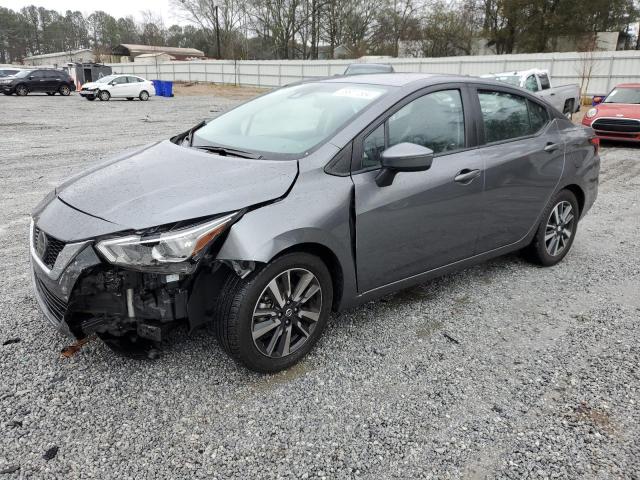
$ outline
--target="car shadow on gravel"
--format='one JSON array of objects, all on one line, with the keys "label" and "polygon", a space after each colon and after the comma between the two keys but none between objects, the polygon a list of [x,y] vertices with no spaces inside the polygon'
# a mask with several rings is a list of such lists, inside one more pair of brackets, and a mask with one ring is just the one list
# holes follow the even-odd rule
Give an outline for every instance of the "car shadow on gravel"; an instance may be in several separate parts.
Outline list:
[{"label": "car shadow on gravel", "polygon": [[[331,315],[325,331],[313,351],[297,365],[285,371],[271,375],[254,373],[233,361],[218,344],[213,332],[207,328],[188,333],[187,328],[177,328],[170,332],[163,341],[160,358],[153,360],[128,358],[110,349],[101,341],[96,339],[85,346],[71,359],[60,359],[64,361],[97,364],[104,374],[113,369],[114,377],[131,368],[151,373],[169,366],[180,369],[186,374],[193,375],[193,366],[206,365],[208,382],[216,384],[216,379],[224,378],[225,382],[258,390],[270,389],[292,381],[326,365],[326,359],[336,357],[349,363],[351,355],[360,355],[360,347],[379,355],[381,351],[375,347],[376,335],[385,338],[392,336],[399,324],[384,320],[392,314],[398,319],[407,318],[406,325],[400,326],[415,330],[417,339],[427,339],[438,333],[443,334],[446,341],[457,342],[454,332],[446,331],[446,320],[431,318],[430,314],[436,302],[443,303],[448,312],[462,311],[475,301],[464,287],[475,284],[486,287],[492,283],[492,276],[500,272],[516,270],[529,265],[516,254],[510,254],[461,271],[452,273],[364,304],[358,307]],[[61,349],[70,342],[65,342]]]}]

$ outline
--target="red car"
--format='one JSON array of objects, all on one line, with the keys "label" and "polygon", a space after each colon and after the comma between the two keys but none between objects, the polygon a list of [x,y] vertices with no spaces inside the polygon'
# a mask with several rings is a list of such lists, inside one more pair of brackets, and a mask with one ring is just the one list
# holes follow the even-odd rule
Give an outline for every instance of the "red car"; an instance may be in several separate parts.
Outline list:
[{"label": "red car", "polygon": [[[617,86],[595,106],[587,111],[582,121],[583,125],[592,127],[599,138],[607,140],[635,141],[640,142],[640,84],[621,84]],[[598,101],[597,96],[594,101]]]}]

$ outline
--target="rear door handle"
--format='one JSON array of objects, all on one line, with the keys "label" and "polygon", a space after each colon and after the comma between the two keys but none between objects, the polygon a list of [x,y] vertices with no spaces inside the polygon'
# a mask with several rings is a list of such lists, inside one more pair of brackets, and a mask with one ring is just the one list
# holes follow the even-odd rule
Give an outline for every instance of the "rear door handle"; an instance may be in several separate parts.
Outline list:
[{"label": "rear door handle", "polygon": [[544,151],[548,152],[550,153],[555,151],[561,147],[557,144],[551,143],[546,143],[548,144],[544,147]]},{"label": "rear door handle", "polygon": [[470,183],[482,173],[479,169],[463,169],[454,177],[454,181],[458,183],[465,184],[465,185]]}]

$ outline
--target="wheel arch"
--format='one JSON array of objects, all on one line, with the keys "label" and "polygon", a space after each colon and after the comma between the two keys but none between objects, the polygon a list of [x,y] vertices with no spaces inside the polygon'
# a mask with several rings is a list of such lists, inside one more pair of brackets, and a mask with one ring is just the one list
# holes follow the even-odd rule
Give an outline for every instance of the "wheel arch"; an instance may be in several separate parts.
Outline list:
[{"label": "wheel arch", "polygon": [[332,279],[333,293],[333,299],[332,310],[337,310],[341,302],[344,288],[344,270],[336,254],[327,246],[319,243],[311,242],[307,242],[289,246],[275,255],[270,262],[286,254],[296,252],[301,252],[310,254],[320,258],[327,267],[330,273]]},{"label": "wheel arch", "polygon": [[586,199],[584,190],[577,184],[573,183],[564,186],[561,190],[565,189],[571,191],[575,195],[578,202],[579,211],[579,215],[582,215],[584,208]]}]

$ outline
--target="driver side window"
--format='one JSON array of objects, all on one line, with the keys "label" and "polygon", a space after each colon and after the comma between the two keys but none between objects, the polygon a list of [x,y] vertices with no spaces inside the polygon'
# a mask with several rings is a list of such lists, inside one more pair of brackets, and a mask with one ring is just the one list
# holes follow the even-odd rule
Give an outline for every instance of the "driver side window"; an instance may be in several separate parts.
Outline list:
[{"label": "driver side window", "polygon": [[[366,137],[363,144],[362,168],[368,168],[380,166],[382,152],[387,148],[403,142],[413,143],[432,149],[436,155],[464,148],[465,144],[465,135],[464,116],[461,95],[459,90],[444,90],[425,95],[414,100],[395,113],[384,123]],[[388,138],[385,142],[385,126],[388,133]]]},{"label": "driver side window", "polygon": [[536,77],[533,75],[531,75],[526,79],[525,84],[525,88],[530,91],[534,92],[538,91],[538,86]]}]

